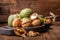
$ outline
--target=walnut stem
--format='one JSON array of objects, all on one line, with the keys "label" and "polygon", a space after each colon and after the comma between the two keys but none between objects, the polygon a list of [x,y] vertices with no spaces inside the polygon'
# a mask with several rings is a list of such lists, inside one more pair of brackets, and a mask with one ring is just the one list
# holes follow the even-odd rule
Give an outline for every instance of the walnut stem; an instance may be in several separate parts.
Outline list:
[{"label": "walnut stem", "polygon": [[50,14],[53,18],[53,22],[57,21],[56,20],[56,16],[57,17],[60,15],[56,15],[50,11]]}]

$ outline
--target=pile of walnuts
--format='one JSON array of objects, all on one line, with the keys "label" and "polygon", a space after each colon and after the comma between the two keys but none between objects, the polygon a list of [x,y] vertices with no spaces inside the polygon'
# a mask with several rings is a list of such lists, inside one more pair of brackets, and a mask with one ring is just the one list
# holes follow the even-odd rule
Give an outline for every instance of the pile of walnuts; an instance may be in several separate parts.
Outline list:
[{"label": "pile of walnuts", "polygon": [[40,26],[45,23],[47,24],[51,24],[52,22],[53,21],[49,18],[45,18],[43,15],[39,15],[39,14],[34,12],[34,14],[31,9],[27,8],[25,9],[24,9],[18,14],[10,15],[8,19],[8,24],[9,26],[13,26],[15,34],[19,36],[25,37],[28,36],[36,36],[41,34],[39,32],[35,32],[31,30],[29,32],[25,32],[27,31],[23,29],[25,28],[30,27],[35,27]]},{"label": "pile of walnuts", "polygon": [[[27,33],[25,29],[24,31],[24,28],[31,27],[41,26],[41,23],[45,23],[49,24],[52,23],[51,19],[44,18],[39,16],[37,13],[33,13],[30,17],[31,18],[22,18],[24,19],[17,18],[12,22],[13,28],[14,26],[14,31],[16,35],[24,37],[29,36],[36,36],[41,34],[39,32],[35,32],[31,30],[28,32]],[[39,17],[40,17],[40,18],[39,19]]]}]

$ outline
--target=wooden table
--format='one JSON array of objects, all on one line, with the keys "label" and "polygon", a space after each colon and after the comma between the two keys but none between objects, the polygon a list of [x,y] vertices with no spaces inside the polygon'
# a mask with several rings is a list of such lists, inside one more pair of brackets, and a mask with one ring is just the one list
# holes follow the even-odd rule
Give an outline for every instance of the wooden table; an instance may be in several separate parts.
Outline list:
[{"label": "wooden table", "polygon": [[58,21],[59,22],[55,22],[54,25],[52,25],[48,31],[48,32],[43,33],[39,36],[33,37],[24,37],[26,38],[16,36],[12,36],[0,35],[0,40],[60,40],[60,22]]}]

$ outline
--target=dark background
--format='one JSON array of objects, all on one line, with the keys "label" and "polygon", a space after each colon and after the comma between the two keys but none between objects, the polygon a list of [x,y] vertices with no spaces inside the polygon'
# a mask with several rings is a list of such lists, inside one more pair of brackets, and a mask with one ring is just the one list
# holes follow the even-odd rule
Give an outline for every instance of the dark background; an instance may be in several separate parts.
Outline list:
[{"label": "dark background", "polygon": [[[54,14],[59,15],[60,15],[60,1],[58,0],[0,0],[0,22],[7,22],[7,19],[10,14],[12,14],[19,13],[22,9],[27,7],[32,9],[34,13],[35,12],[36,12],[45,16],[48,16],[50,11],[52,11]],[[60,20],[60,17],[58,17],[57,20]],[[51,8],[52,8],[52,9],[51,10]]]}]

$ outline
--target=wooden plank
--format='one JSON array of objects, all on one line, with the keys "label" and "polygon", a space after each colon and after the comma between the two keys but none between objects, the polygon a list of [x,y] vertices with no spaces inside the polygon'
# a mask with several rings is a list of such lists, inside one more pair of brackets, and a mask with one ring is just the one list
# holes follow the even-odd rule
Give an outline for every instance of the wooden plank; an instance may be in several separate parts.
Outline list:
[{"label": "wooden plank", "polygon": [[7,22],[8,18],[8,15],[0,15],[0,22]]},{"label": "wooden plank", "polygon": [[[7,15],[14,14],[14,13],[19,13],[22,9],[27,7],[31,8],[33,10],[33,12],[37,12],[37,13],[45,16],[51,15],[49,13],[52,7],[52,11],[54,14],[56,14],[56,15],[60,15],[60,0],[38,0],[38,1],[37,0],[18,0],[16,1],[16,0],[2,0],[2,1],[0,0],[0,4],[1,6],[0,7],[2,7],[3,8],[3,12],[8,12],[8,13],[6,13],[6,15],[5,15],[5,13],[4,14],[5,16]],[[4,21],[3,19],[6,17],[1,18],[0,20],[3,20]],[[57,19],[60,20],[60,17]],[[2,14],[1,12],[0,14]],[[6,20],[6,19],[5,20]]]},{"label": "wooden plank", "polygon": [[38,37],[25,37],[24,40],[41,40],[39,39],[43,40],[40,38],[39,37],[41,36],[36,36]]},{"label": "wooden plank", "polygon": [[23,40],[23,38],[21,37],[16,36],[18,37],[15,36],[12,36],[0,35],[0,40]]},{"label": "wooden plank", "polygon": [[[47,32],[41,33],[41,35],[40,36],[32,37],[26,37],[24,38],[16,36],[12,36],[0,35],[0,40],[60,40],[60,21],[56,22],[55,23],[55,24],[51,26],[49,30]],[[4,24],[3,23],[3,25],[4,25]]]},{"label": "wooden plank", "polygon": [[23,39],[26,40],[60,40],[60,24],[59,26],[60,22],[56,22],[55,25],[56,23],[55,27],[54,25],[50,27],[49,31],[41,34],[39,37],[27,37]]},{"label": "wooden plank", "polygon": [[49,36],[50,35],[52,40],[60,40],[60,33],[59,29],[60,31],[60,26],[54,26],[53,29],[52,28],[49,32]]}]

